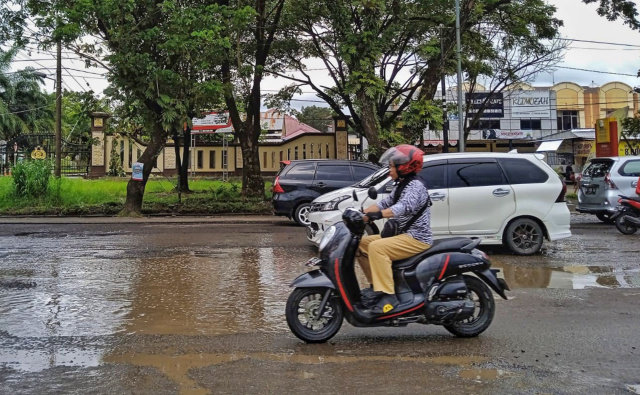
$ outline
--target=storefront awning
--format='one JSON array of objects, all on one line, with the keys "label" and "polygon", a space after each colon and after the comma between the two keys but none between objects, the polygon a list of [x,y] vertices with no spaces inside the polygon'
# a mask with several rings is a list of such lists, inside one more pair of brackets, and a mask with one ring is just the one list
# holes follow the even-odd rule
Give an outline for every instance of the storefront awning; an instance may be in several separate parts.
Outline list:
[{"label": "storefront awning", "polygon": [[555,151],[559,148],[563,141],[564,140],[551,140],[549,141],[543,141],[537,149],[536,151],[538,152]]}]

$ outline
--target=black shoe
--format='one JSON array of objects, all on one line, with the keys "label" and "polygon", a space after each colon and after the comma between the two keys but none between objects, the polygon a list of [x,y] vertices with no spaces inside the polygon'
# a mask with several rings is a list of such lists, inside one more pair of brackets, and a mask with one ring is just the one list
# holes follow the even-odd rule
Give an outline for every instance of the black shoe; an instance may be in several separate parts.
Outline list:
[{"label": "black shoe", "polygon": [[363,298],[367,298],[371,296],[371,294],[375,292],[372,286],[370,286],[370,287],[362,289],[361,292],[361,297]]},{"label": "black shoe", "polygon": [[392,311],[399,305],[399,301],[395,294],[384,294],[371,308],[371,313],[377,315],[390,313]]},{"label": "black shoe", "polygon": [[383,292],[378,292],[372,290],[372,289],[370,290],[362,293],[361,300],[361,304],[364,309],[369,309],[373,307],[378,301],[381,298],[385,295]]}]

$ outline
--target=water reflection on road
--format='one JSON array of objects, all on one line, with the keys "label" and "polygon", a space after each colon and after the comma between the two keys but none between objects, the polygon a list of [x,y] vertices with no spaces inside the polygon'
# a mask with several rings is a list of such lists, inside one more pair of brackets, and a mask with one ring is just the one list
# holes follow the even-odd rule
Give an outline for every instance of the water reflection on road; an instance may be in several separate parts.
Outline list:
[{"label": "water reflection on road", "polygon": [[[188,247],[159,248],[149,235],[103,234],[98,238],[80,235],[54,234],[49,237],[36,233],[4,238],[1,249],[4,256],[0,268],[0,280],[6,287],[0,287],[0,321],[2,330],[11,336],[24,337],[59,336],[96,336],[117,333],[212,335],[261,331],[278,331],[284,328],[283,312],[290,281],[305,268],[300,264],[313,255],[313,250],[305,248],[265,247],[226,248]],[[264,234],[255,244],[270,245],[270,234]],[[34,282],[36,287],[19,287]]]},{"label": "water reflection on road", "polygon": [[492,267],[501,269],[502,275],[512,289],[525,288],[577,289],[594,288],[640,288],[640,268],[614,268],[602,266],[575,266],[553,267],[529,266],[517,266],[505,263],[495,257],[492,261]]}]

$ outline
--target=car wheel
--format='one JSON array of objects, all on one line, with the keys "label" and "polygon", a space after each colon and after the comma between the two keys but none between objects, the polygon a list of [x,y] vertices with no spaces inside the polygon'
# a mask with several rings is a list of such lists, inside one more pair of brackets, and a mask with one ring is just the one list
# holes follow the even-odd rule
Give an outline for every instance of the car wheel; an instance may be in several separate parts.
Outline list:
[{"label": "car wheel", "polygon": [[543,242],[543,234],[542,229],[538,223],[532,219],[526,218],[521,218],[512,222],[507,228],[505,232],[504,240],[508,248],[516,255],[531,255],[537,253],[541,249]]},{"label": "car wheel", "polygon": [[302,203],[296,207],[293,218],[298,225],[303,226],[309,226],[310,224],[309,215],[311,207],[310,203]]},{"label": "car wheel", "polygon": [[599,220],[605,223],[611,223],[611,214],[605,213],[600,213],[596,214],[596,216]]}]

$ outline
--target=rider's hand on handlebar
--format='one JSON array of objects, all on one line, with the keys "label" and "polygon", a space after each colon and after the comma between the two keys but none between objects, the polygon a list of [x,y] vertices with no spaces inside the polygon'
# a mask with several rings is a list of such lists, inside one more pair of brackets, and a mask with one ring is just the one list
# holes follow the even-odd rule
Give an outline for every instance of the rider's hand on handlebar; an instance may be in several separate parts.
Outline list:
[{"label": "rider's hand on handlebar", "polygon": [[374,221],[382,218],[382,212],[380,211],[374,211],[372,212],[366,213],[366,217],[367,217],[369,221]]}]

